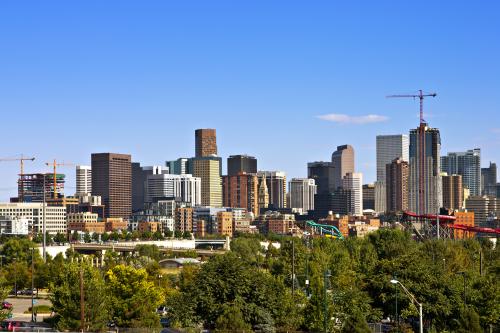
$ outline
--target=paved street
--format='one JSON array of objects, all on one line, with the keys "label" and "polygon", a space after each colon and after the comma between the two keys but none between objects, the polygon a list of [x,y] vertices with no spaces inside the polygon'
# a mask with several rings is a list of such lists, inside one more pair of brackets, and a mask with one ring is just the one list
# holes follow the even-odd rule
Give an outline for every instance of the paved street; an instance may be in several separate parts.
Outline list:
[{"label": "paved street", "polygon": [[[23,313],[28,311],[31,306],[31,297],[10,297],[5,300],[13,304],[13,319],[18,320],[27,321],[31,321],[31,313]],[[51,305],[50,301],[45,299],[36,299],[37,303],[34,305]],[[43,317],[50,316],[50,314],[38,314],[37,321],[42,321]]]}]

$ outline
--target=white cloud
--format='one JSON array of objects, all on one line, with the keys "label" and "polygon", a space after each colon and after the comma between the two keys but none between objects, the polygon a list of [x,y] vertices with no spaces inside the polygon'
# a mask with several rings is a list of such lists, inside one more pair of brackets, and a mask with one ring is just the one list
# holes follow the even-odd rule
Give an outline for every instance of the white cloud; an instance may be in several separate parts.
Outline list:
[{"label": "white cloud", "polygon": [[372,114],[360,116],[351,116],[343,114],[337,114],[334,113],[330,114],[320,115],[316,117],[322,120],[328,121],[345,124],[365,124],[383,122],[387,121],[389,118],[385,116]]}]

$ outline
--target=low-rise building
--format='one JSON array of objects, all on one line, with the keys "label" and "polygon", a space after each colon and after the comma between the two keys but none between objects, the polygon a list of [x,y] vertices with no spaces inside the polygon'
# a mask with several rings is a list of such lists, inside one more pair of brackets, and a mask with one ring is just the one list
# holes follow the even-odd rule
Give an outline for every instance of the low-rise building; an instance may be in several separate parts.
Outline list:
[{"label": "low-rise building", "polygon": [[29,220],[26,218],[18,217],[4,216],[0,216],[0,235],[29,235]]},{"label": "low-rise building", "polygon": [[128,229],[128,225],[127,221],[123,220],[124,219],[120,217],[117,217],[113,218],[106,218],[105,225],[105,231],[108,232],[126,230]]},{"label": "low-rise building", "polygon": [[[472,227],[475,225],[475,216],[474,212],[470,211],[456,211],[452,214],[456,217],[455,224],[460,225],[462,225]],[[459,230],[455,229],[453,233],[454,234],[454,238],[462,239],[467,238],[472,238],[475,236],[475,232],[471,232],[463,230]]]},{"label": "low-rise building", "polygon": [[83,232],[96,233],[101,234],[105,232],[105,222],[98,222],[98,214],[94,213],[86,212],[81,213],[71,213],[67,214],[67,227],[68,233],[75,231],[79,232]]},{"label": "low-rise building", "polygon": [[45,215],[45,229],[49,234],[66,233],[66,208],[63,206],[50,206],[46,205],[44,210],[43,203],[0,203],[0,215],[9,218],[27,219],[28,223],[29,233],[40,233],[43,229],[43,221]]},{"label": "low-rise building", "polygon": [[227,212],[221,211],[217,213],[217,232],[218,234],[232,237],[233,235],[233,216],[232,212]]},{"label": "low-rise building", "polygon": [[149,232],[154,233],[158,231],[162,232],[162,225],[160,222],[144,221],[138,223],[138,228],[137,230],[142,233],[143,232]]}]

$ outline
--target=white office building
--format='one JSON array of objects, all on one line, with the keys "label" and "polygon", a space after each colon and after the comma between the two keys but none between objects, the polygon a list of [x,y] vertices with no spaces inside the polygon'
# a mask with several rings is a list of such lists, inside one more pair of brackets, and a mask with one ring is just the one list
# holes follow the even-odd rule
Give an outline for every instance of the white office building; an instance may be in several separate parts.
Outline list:
[{"label": "white office building", "polygon": [[314,197],[317,192],[317,186],[314,179],[302,178],[293,178],[289,183],[289,189],[290,199],[289,208],[295,209],[299,210],[302,214],[306,214],[310,210],[314,210]]},{"label": "white office building", "polygon": [[75,195],[77,196],[90,195],[92,192],[92,174],[91,167],[89,166],[81,165],[77,165],[76,168],[76,191]]},{"label": "white office building", "polygon": [[29,234],[29,222],[27,218],[8,216],[0,216],[0,235],[21,235],[25,236]]},{"label": "white office building", "polygon": [[162,198],[179,198],[181,202],[189,203],[193,206],[201,205],[201,178],[195,177],[189,174],[180,175],[170,174],[153,174],[147,176],[146,179],[144,189],[144,194],[145,202],[149,203]]},{"label": "white office building", "polygon": [[348,190],[350,194],[348,202],[349,210],[349,214],[357,216],[362,216],[363,214],[362,177],[362,173],[347,173],[342,180],[342,185],[343,189]]},{"label": "white office building", "polygon": [[[6,219],[26,219],[28,222],[28,226],[29,232],[40,233],[43,229],[43,203],[0,203],[0,215]],[[51,234],[62,233],[66,233],[67,228],[66,225],[66,208],[63,206],[45,206],[45,230]]]}]

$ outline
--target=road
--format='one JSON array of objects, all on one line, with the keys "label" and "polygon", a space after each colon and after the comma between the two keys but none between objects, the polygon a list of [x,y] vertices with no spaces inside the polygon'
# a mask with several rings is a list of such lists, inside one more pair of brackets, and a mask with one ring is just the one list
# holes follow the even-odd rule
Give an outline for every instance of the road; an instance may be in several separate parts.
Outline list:
[{"label": "road", "polygon": [[[31,313],[23,313],[28,312],[31,305],[31,298],[24,296],[24,297],[21,296],[17,297],[10,297],[5,300],[13,304],[13,310],[12,312],[13,316],[13,320],[27,321],[31,321]],[[51,301],[44,299],[36,299],[37,303],[34,305],[51,305]],[[42,322],[44,317],[50,316],[50,314],[37,314],[37,321]]]}]

